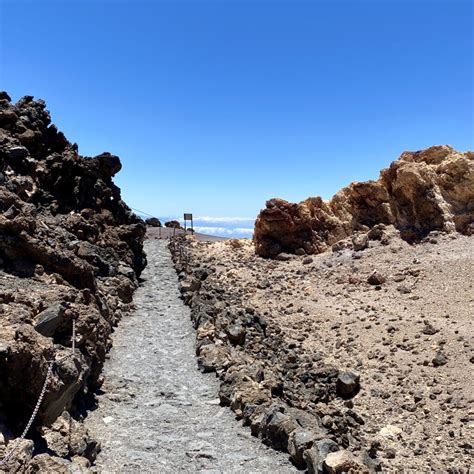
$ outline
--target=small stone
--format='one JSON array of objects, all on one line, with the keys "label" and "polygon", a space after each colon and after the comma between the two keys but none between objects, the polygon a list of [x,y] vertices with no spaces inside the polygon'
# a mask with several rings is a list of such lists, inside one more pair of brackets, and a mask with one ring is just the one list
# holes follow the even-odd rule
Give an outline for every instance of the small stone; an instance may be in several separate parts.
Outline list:
[{"label": "small stone", "polygon": [[276,256],[276,260],[283,261],[288,261],[292,259],[293,257],[292,255],[285,253],[281,253]]},{"label": "small stone", "polygon": [[265,289],[270,287],[271,285],[271,283],[267,280],[262,280],[257,284],[257,288],[261,289]]},{"label": "small stone", "polygon": [[329,453],[339,451],[339,446],[333,440],[326,438],[319,441],[315,442],[311,448],[304,451],[303,456],[309,474],[318,474],[323,472],[323,465],[324,461]]},{"label": "small stone", "polygon": [[352,237],[352,241],[353,245],[355,251],[361,251],[367,248],[368,247],[369,239],[367,235],[368,234],[357,234]]},{"label": "small stone", "polygon": [[298,466],[304,466],[304,462],[303,455],[304,451],[312,446],[316,438],[316,434],[311,431],[303,429],[295,430],[290,436],[288,444],[288,451],[293,462]]},{"label": "small stone", "polygon": [[313,258],[309,256],[307,257],[306,257],[302,260],[302,264],[305,265],[313,263]]},{"label": "small stone", "polygon": [[422,331],[424,335],[433,335],[437,333],[438,331],[429,321],[425,320],[424,323],[425,325]]},{"label": "small stone", "polygon": [[192,292],[196,291],[200,289],[201,283],[198,279],[197,279],[193,277],[192,278],[188,278],[182,281],[181,284],[181,292],[183,293]]},{"label": "small stone", "polygon": [[397,274],[393,276],[393,280],[398,283],[404,281],[406,278],[406,276],[402,274]]},{"label": "small stone", "polygon": [[344,398],[349,398],[355,395],[358,391],[360,387],[360,376],[358,373],[350,371],[347,371],[339,373],[336,383],[336,390],[338,395]]},{"label": "small stone", "polygon": [[375,271],[367,278],[367,282],[372,285],[379,285],[383,284],[386,280],[386,279],[382,274],[377,271]]},{"label": "small stone", "polygon": [[48,337],[52,337],[57,329],[61,324],[64,319],[65,308],[60,302],[49,307],[37,315],[37,320],[35,326],[36,331],[37,331],[44,336]]},{"label": "small stone", "polygon": [[395,440],[399,438],[403,432],[402,429],[397,426],[388,424],[388,425],[384,426],[379,432],[381,436]]},{"label": "small stone", "polygon": [[384,457],[388,459],[394,459],[396,456],[396,450],[392,448],[386,448],[384,451]]},{"label": "small stone", "polygon": [[231,343],[232,343],[236,345],[243,345],[245,341],[246,333],[246,329],[240,324],[233,324],[226,328],[226,332]]},{"label": "small stone", "polygon": [[363,464],[361,460],[356,457],[350,452],[346,450],[338,450],[340,451],[329,453],[324,462],[324,466],[329,474],[340,474],[348,472],[368,472],[367,467]]},{"label": "small stone", "polygon": [[448,360],[446,356],[442,352],[438,352],[434,358],[432,360],[433,366],[436,367],[442,366],[446,364],[447,364]]}]

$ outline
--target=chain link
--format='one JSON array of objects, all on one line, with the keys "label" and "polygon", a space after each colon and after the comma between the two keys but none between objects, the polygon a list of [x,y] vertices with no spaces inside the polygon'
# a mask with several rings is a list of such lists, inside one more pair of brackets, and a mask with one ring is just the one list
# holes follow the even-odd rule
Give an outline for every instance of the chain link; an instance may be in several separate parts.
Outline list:
[{"label": "chain link", "polygon": [[[48,367],[44,383],[38,399],[33,411],[28,422],[19,438],[13,439],[14,446],[8,451],[0,462],[0,467],[8,462],[19,448],[22,440],[25,439],[26,435],[31,427],[41,405],[46,393],[48,384],[52,376],[54,365],[70,356],[71,354],[67,354],[56,361],[48,361]],[[75,317],[72,319],[72,355],[74,358],[75,352],[76,326]]]}]

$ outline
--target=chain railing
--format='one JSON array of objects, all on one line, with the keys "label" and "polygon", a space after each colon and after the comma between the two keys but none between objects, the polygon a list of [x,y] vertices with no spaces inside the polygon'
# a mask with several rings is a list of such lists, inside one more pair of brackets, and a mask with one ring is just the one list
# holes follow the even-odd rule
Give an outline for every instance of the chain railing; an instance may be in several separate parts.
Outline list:
[{"label": "chain railing", "polygon": [[8,462],[18,450],[22,441],[26,436],[33,423],[45,396],[49,382],[52,376],[54,365],[61,362],[65,359],[70,356],[74,357],[75,353],[76,329],[76,322],[74,317],[72,320],[72,343],[71,345],[72,349],[71,354],[67,354],[56,360],[48,361],[48,368],[43,386],[34,409],[21,435],[12,441],[13,447],[7,451],[2,460],[0,460],[0,468],[8,463]]}]

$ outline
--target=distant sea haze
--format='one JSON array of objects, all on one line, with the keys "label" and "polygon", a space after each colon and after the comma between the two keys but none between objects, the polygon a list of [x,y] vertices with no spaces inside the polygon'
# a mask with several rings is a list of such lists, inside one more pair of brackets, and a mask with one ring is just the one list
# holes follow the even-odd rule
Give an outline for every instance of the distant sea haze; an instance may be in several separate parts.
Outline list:
[{"label": "distant sea haze", "polygon": [[[197,232],[210,235],[226,237],[243,238],[251,238],[253,234],[254,228],[255,218],[245,217],[220,217],[198,216],[194,218],[194,230]],[[159,217],[162,224],[169,220],[178,220],[183,226],[184,224],[183,218],[171,217]],[[190,226],[189,221],[187,226]]]}]

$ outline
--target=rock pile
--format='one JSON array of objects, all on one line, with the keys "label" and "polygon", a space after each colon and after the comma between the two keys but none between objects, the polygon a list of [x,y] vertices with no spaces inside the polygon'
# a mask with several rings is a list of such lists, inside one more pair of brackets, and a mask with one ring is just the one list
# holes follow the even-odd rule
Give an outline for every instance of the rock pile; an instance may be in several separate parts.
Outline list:
[{"label": "rock pile", "polygon": [[264,257],[274,257],[283,252],[317,254],[357,231],[367,231],[380,224],[396,226],[404,240],[413,241],[424,237],[434,230],[455,231],[468,235],[474,234],[474,152],[461,153],[446,145],[431,147],[421,151],[404,153],[386,169],[382,170],[380,177],[377,181],[355,182],[342,189],[328,202],[319,197],[310,198],[298,204],[279,199],[270,199],[257,218],[255,226],[254,241],[257,254]]},{"label": "rock pile", "polygon": [[[20,434],[32,412],[46,377],[50,362],[55,361],[45,397],[30,433],[34,441],[24,441],[25,446],[6,468],[14,469],[15,463],[27,463],[31,457],[34,443],[35,454],[46,452],[57,457],[68,457],[86,465],[94,456],[96,445],[85,433],[77,434],[81,430],[79,422],[69,423],[70,417],[67,411],[79,410],[85,394],[101,385],[100,373],[110,342],[109,335],[124,311],[128,309],[141,272],[147,263],[142,248],[145,231],[145,224],[134,215],[122,200],[119,188],[113,184],[112,177],[122,168],[119,158],[106,152],[91,159],[79,155],[77,144],[71,144],[53,124],[43,101],[26,96],[13,105],[5,92],[0,94],[0,427],[0,460],[11,445],[10,441]],[[67,434],[63,424],[71,425],[77,442],[65,446]],[[77,330],[75,355],[71,352],[73,319]],[[43,457],[35,456],[32,469],[48,462]]]}]

